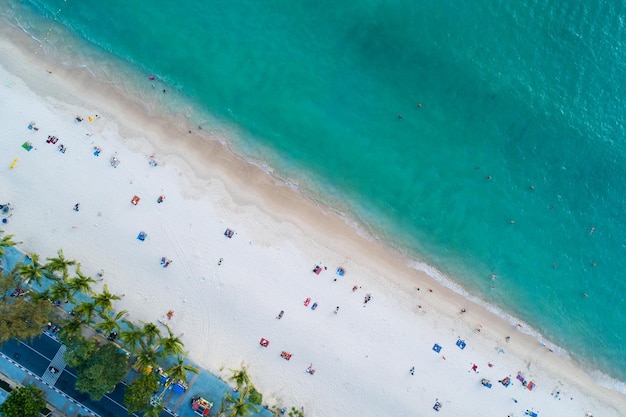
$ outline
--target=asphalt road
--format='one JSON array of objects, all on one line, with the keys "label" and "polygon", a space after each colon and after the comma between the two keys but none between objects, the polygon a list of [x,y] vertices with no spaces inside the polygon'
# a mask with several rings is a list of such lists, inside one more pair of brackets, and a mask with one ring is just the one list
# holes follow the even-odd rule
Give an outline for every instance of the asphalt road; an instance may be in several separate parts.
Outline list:
[{"label": "asphalt road", "polygon": [[[4,353],[39,377],[43,376],[61,345],[58,341],[45,334],[43,334],[29,343],[12,341],[5,342],[0,349]],[[99,401],[94,401],[86,394],[78,392],[74,389],[76,378],[75,372],[70,368],[64,368],[54,386],[102,417],[129,417],[127,410],[123,405],[124,392],[126,385],[120,382],[112,392],[106,395]],[[172,417],[173,415],[164,409],[159,416],[164,417]],[[135,413],[131,416],[140,416]]]}]

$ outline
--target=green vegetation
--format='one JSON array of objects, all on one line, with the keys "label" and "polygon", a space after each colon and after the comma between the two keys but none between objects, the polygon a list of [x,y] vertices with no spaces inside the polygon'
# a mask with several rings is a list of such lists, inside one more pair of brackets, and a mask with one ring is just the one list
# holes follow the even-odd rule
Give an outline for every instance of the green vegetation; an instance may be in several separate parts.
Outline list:
[{"label": "green vegetation", "polygon": [[[14,241],[11,239],[15,236],[13,235],[4,235],[0,240],[0,256],[4,256],[5,252],[5,248],[14,246],[18,243]],[[3,233],[5,231],[0,230],[0,233]]]},{"label": "green vegetation", "polygon": [[128,409],[128,413],[131,414],[136,412],[145,413],[149,411],[151,407],[150,400],[159,388],[159,377],[154,373],[148,373],[146,374],[142,374],[130,383],[126,389],[124,397],[124,403]]},{"label": "green vegetation", "polygon": [[258,391],[254,385],[253,384],[250,388],[249,395],[249,402],[255,405],[261,405],[262,403],[262,394]]},{"label": "green vegetation", "polygon": [[37,387],[31,386],[23,386],[12,391],[4,403],[0,404],[0,412],[3,417],[40,417],[40,411],[45,408],[46,404],[43,391]]},{"label": "green vegetation", "polygon": [[77,373],[77,379],[75,388],[79,391],[89,394],[93,400],[100,400],[107,393],[113,390],[116,385],[121,381],[127,372],[128,357],[125,353],[121,352],[119,348],[110,343],[105,343],[94,350],[83,363],[79,364],[76,369]]},{"label": "green vegetation", "polygon": [[45,301],[32,299],[25,294],[22,296],[17,296],[16,292],[19,287],[19,279],[13,274],[5,274],[0,272],[0,318],[0,344],[11,339],[26,340],[31,339],[40,334],[43,327],[47,324],[52,311],[52,307],[50,303]]},{"label": "green vegetation", "polygon": [[291,410],[288,412],[288,416],[291,417],[305,417],[305,416],[304,412],[292,406]]}]

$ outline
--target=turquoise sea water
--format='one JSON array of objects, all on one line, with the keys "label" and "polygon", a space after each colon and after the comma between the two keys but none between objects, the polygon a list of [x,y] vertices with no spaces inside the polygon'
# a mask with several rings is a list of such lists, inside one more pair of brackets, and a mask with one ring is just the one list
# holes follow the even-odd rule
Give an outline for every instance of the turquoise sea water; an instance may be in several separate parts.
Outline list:
[{"label": "turquoise sea water", "polygon": [[[272,167],[278,175],[299,185],[303,192],[343,212],[409,256],[434,266],[474,295],[531,324],[538,332],[567,350],[587,369],[596,369],[626,382],[626,319],[625,308],[626,234],[626,142],[623,122],[626,69],[625,6],[606,0],[581,2],[485,1],[362,0],[358,2],[302,1],[154,1],[149,3],[87,0],[0,0],[1,14],[42,41],[46,51],[63,55],[66,65],[85,65],[95,74],[144,95],[149,107],[158,105],[187,114],[193,123],[226,132],[238,152]],[[156,90],[151,90],[146,74],[156,74]]]}]

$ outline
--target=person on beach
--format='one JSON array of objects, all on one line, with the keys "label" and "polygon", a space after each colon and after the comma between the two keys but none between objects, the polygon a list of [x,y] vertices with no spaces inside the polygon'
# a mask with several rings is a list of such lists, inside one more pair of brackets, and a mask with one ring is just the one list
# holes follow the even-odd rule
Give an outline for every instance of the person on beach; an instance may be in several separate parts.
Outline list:
[{"label": "person on beach", "polygon": [[277,315],[276,319],[282,319],[282,318],[284,314],[284,310],[281,310],[279,314]]},{"label": "person on beach", "polygon": [[74,211],[78,212],[79,210],[80,203],[76,203],[74,207]]},{"label": "person on beach", "polygon": [[166,257],[162,257],[161,260],[161,265],[164,265],[165,264],[167,260]]},{"label": "person on beach", "polygon": [[409,373],[412,375],[414,375],[415,367],[413,367],[415,366],[411,367]]},{"label": "person on beach", "polygon": [[339,306],[337,306],[334,312],[334,314],[338,314],[339,308]]}]

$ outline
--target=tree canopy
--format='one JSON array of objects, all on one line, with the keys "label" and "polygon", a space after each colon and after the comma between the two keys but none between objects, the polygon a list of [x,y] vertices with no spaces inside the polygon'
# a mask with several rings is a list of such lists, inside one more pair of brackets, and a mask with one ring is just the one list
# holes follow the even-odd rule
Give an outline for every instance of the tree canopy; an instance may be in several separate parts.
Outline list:
[{"label": "tree canopy", "polygon": [[124,403],[128,409],[128,413],[131,414],[136,412],[143,413],[148,412],[151,407],[150,400],[159,387],[159,377],[154,373],[148,373],[146,374],[142,374],[128,385],[125,391],[124,399]]},{"label": "tree canopy", "polygon": [[39,417],[41,411],[46,405],[44,394],[42,390],[34,386],[25,386],[14,389],[4,403],[0,404],[0,412],[3,417]]},{"label": "tree canopy", "polygon": [[128,357],[117,347],[110,343],[105,343],[94,350],[85,362],[78,366],[77,370],[76,389],[81,392],[88,393],[93,400],[100,400],[105,394],[109,392],[120,382],[127,372],[126,366],[128,362]]},{"label": "tree canopy", "polygon": [[4,291],[0,296],[0,326],[0,344],[11,339],[28,340],[40,334],[47,323],[52,310],[52,306],[50,302],[45,300],[35,299],[25,296],[11,296],[7,293],[14,286],[16,279],[13,275],[0,274],[0,288]]}]

